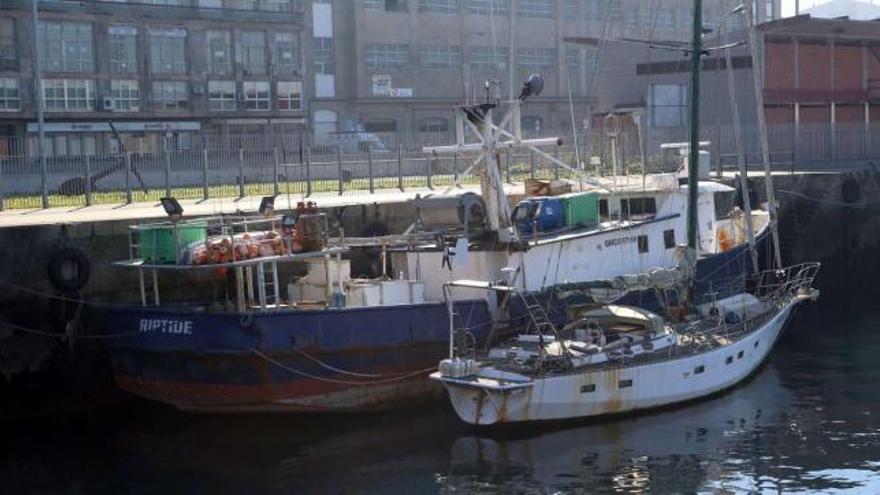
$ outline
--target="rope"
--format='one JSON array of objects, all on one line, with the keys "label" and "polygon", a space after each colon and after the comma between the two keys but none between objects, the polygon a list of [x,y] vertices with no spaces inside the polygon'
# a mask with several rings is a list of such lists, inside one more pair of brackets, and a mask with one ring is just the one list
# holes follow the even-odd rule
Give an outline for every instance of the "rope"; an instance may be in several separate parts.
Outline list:
[{"label": "rope", "polygon": [[863,209],[876,209],[880,210],[880,202],[872,203],[867,202],[851,203],[814,198],[799,192],[786,190],[778,190],[779,193],[795,196],[809,201],[836,206]]},{"label": "rope", "polygon": [[353,372],[334,367],[309,354],[304,351],[295,348],[294,351],[300,354],[327,369],[342,374],[356,377],[371,378],[378,378],[392,376],[400,376],[401,374],[384,375],[382,374],[370,374]]},{"label": "rope", "polygon": [[45,298],[46,299],[52,299],[67,302],[72,302],[80,304],[88,304],[93,306],[114,307],[131,307],[131,304],[104,302],[84,299],[82,296],[78,297],[70,297],[36,289],[33,289],[18,285],[7,280],[0,280],[0,284],[5,285],[19,291]]},{"label": "rope", "polygon": [[355,381],[341,380],[329,378],[325,378],[292,368],[268,356],[257,349],[251,349],[252,353],[270,363],[275,365],[280,368],[290,372],[304,377],[335,384],[362,386],[369,386],[395,382],[400,381],[435,370],[436,367],[428,368],[411,372],[397,377],[380,380],[366,381]]}]

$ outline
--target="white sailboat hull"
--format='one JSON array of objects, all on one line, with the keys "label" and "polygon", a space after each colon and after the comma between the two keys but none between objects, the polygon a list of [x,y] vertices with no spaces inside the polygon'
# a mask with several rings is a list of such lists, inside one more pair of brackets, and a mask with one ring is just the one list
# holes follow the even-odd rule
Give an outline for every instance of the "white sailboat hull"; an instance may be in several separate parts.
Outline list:
[{"label": "white sailboat hull", "polygon": [[503,423],[581,418],[636,411],[679,403],[704,397],[734,386],[755,371],[767,357],[799,300],[795,297],[772,317],[748,335],[730,344],[701,353],[637,366],[591,370],[583,372],[535,379],[518,387],[496,387],[490,382],[469,382],[436,376],[445,384],[455,411],[461,419],[468,423],[479,425]]}]

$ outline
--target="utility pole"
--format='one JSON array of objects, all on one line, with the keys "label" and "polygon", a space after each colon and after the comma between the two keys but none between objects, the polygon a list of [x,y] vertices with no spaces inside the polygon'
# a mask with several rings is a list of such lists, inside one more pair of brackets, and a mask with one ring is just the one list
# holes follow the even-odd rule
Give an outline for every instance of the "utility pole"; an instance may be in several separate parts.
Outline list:
[{"label": "utility pole", "polygon": [[38,0],[32,0],[33,34],[33,66],[33,71],[35,78],[35,89],[36,93],[35,97],[37,114],[38,140],[37,147],[41,170],[41,192],[42,208],[48,208],[48,172],[46,160],[43,147],[45,138],[44,131],[44,94],[40,56],[41,44],[38,29],[38,8],[37,4]]}]

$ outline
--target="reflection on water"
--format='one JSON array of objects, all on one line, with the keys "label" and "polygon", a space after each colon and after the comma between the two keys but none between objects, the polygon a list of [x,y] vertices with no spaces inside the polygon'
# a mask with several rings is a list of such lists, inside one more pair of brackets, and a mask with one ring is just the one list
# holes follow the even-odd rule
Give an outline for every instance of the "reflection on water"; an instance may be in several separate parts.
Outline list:
[{"label": "reflection on water", "polygon": [[880,381],[880,335],[873,331],[880,313],[859,315],[827,299],[801,309],[768,363],[748,383],[714,399],[657,413],[608,421],[484,431],[460,424],[445,403],[392,413],[324,418],[288,416],[191,417],[142,403],[122,415],[7,425],[0,462],[0,491],[7,493],[37,492],[110,493],[166,492],[273,493],[440,493],[717,492],[880,492],[880,393],[876,384]]}]

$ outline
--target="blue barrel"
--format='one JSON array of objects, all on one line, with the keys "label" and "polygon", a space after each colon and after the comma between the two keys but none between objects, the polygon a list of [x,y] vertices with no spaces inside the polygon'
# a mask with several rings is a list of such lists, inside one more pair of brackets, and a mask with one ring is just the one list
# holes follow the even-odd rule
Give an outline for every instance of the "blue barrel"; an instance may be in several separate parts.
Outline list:
[{"label": "blue barrel", "polygon": [[533,235],[533,227],[537,227],[538,232],[546,232],[558,230],[564,227],[564,209],[562,200],[555,197],[532,197],[520,201],[514,209],[512,222],[520,235],[525,236]]}]

